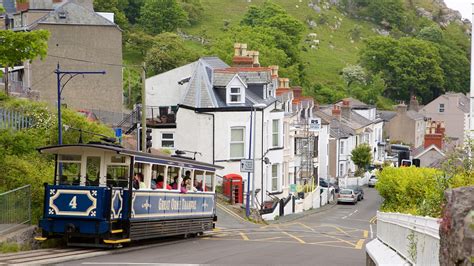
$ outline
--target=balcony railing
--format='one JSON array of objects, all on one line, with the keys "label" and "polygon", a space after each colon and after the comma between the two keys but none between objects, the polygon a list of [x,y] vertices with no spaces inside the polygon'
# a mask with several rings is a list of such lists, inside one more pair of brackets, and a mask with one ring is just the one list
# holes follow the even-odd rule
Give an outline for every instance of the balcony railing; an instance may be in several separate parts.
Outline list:
[{"label": "balcony railing", "polygon": [[147,125],[152,126],[158,126],[163,125],[161,126],[170,125],[175,125],[176,123],[176,114],[178,110],[178,106],[148,106],[147,109]]}]

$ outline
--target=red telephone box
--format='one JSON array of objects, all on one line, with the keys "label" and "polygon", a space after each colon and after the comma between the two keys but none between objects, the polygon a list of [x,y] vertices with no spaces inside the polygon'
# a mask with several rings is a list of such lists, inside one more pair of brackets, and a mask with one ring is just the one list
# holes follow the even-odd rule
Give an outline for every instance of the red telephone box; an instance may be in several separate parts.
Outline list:
[{"label": "red telephone box", "polygon": [[235,204],[236,203],[243,203],[243,187],[242,176],[241,176],[237,174],[228,174],[223,177],[223,192],[224,196],[231,198],[229,199],[234,199]]}]

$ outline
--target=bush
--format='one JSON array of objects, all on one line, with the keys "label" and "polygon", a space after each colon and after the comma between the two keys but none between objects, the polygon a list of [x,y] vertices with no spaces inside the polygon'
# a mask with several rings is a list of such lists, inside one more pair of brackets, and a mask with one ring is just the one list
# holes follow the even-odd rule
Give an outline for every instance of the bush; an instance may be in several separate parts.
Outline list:
[{"label": "bush", "polygon": [[[36,223],[41,215],[44,192],[43,184],[46,182],[52,183],[54,175],[54,162],[52,156],[40,155],[36,149],[43,146],[53,145],[57,143],[57,120],[54,112],[51,112],[46,104],[7,97],[0,93],[0,107],[5,109],[18,111],[34,119],[34,127],[18,131],[6,129],[0,130],[0,164],[3,168],[0,172],[0,192],[6,191],[17,188],[31,183],[32,203],[32,224]],[[65,108],[62,114],[63,124],[89,131],[106,135],[113,136],[113,131],[109,128],[98,123],[86,121],[88,120],[76,112],[70,109]],[[70,130],[68,131],[63,131],[63,143],[77,143],[79,136],[79,132]],[[100,138],[84,133],[83,139],[86,143],[93,140],[97,141]]]},{"label": "bush", "polygon": [[381,211],[406,213],[423,216],[440,217],[442,208],[444,201],[444,192],[447,188],[474,185],[474,177],[472,173],[466,174],[457,174],[450,177],[440,170],[429,168],[423,168],[409,167],[397,168],[389,167],[378,173],[378,180],[376,188],[384,199],[381,207]]}]

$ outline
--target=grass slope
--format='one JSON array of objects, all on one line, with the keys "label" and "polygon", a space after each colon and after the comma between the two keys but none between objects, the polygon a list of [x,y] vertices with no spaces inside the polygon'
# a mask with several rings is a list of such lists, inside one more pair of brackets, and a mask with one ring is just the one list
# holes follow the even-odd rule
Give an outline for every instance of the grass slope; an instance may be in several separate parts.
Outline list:
[{"label": "grass slope", "polygon": [[[351,43],[350,38],[350,30],[359,24],[361,31],[361,37],[366,38],[375,35],[372,29],[374,25],[368,22],[352,19],[343,14],[333,6],[328,10],[322,9],[321,13],[318,13],[308,6],[309,0],[275,0],[273,1],[286,9],[288,13],[302,21],[306,26],[305,36],[309,33],[315,33],[318,35],[316,39],[320,40],[320,45],[315,49],[311,49],[309,44],[305,43],[304,39],[300,45],[301,55],[305,63],[307,74],[310,81],[315,82],[320,82],[329,85],[341,85],[342,81],[339,74],[342,68],[349,64],[357,64],[358,52],[362,44],[361,40]],[[247,0],[202,0],[202,5],[204,9],[202,19],[200,23],[194,26],[181,29],[186,33],[198,36],[205,36],[212,41],[222,33],[225,21],[229,22],[229,26],[238,25],[243,16],[250,5],[261,5],[265,0],[253,0],[250,2]],[[306,21],[308,17],[317,22],[322,13],[327,19],[326,23],[310,29]],[[339,29],[334,29],[337,20],[342,19]]]}]

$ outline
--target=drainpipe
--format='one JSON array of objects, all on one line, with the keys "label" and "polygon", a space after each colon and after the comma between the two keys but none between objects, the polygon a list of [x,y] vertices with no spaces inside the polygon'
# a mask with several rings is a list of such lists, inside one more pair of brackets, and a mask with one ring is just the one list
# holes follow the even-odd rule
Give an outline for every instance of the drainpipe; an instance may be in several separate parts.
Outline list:
[{"label": "drainpipe", "polygon": [[262,123],[261,140],[261,156],[262,154],[261,163],[261,203],[262,205],[264,201],[264,192],[265,194],[264,185],[264,173],[263,169],[264,165],[264,127],[264,109],[261,109],[262,114],[262,118],[261,123]]},{"label": "drainpipe", "polygon": [[212,164],[215,164],[215,114],[211,113],[203,112],[201,112],[197,110],[194,111],[199,114],[208,115],[212,116]]}]

